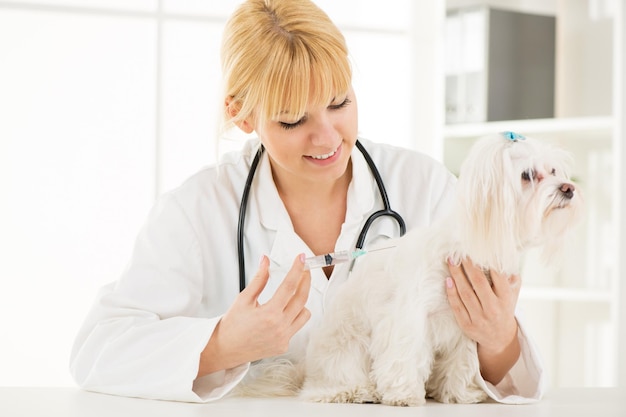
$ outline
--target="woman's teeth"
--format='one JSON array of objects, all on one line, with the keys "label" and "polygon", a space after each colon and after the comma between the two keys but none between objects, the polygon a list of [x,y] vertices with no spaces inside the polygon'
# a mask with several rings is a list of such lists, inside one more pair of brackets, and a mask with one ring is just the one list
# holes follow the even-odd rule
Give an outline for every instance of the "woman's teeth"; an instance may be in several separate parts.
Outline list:
[{"label": "woman's teeth", "polygon": [[319,160],[324,160],[329,158],[333,156],[337,151],[338,150],[335,150],[330,153],[322,155],[314,156],[310,156],[314,159]]}]

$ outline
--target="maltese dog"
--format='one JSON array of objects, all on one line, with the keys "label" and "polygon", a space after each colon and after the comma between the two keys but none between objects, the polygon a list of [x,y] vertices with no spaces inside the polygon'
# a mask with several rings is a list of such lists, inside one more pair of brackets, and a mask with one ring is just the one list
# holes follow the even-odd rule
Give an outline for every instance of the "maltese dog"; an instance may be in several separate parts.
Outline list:
[{"label": "maltese dog", "polygon": [[304,364],[304,381],[300,396],[307,400],[322,402],[380,403],[403,406],[422,406],[429,397],[441,402],[474,403],[486,399],[486,395],[476,382],[479,371],[476,343],[463,334],[456,321],[446,295],[445,280],[449,275],[447,260],[458,263],[465,258],[480,266],[488,278],[490,270],[506,275],[519,274],[523,255],[531,247],[541,247],[546,259],[550,259],[562,245],[565,235],[581,216],[582,202],[580,193],[567,174],[570,158],[564,151],[511,132],[504,132],[480,139],[472,148],[461,168],[457,186],[457,200],[448,217],[431,227],[412,231],[403,237],[383,243],[394,248],[369,254],[357,261],[350,277],[337,294],[319,326],[312,332]]}]

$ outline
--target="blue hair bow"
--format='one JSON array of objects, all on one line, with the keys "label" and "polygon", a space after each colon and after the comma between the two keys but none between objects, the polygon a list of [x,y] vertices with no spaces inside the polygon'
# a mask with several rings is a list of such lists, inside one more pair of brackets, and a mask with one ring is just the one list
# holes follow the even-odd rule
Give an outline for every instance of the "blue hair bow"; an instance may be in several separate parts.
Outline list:
[{"label": "blue hair bow", "polygon": [[505,138],[514,142],[516,142],[519,140],[524,140],[526,139],[524,136],[511,131],[504,131],[506,132],[501,132],[501,133]]}]

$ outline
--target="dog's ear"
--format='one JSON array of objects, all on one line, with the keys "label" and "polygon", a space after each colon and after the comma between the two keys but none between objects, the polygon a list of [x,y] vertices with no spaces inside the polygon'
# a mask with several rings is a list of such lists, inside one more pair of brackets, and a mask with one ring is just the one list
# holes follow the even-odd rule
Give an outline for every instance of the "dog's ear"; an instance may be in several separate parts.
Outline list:
[{"label": "dog's ear", "polygon": [[475,263],[499,266],[503,271],[518,260],[510,258],[517,256],[519,244],[517,210],[517,198],[520,188],[520,180],[514,172],[509,149],[518,144],[505,140],[499,134],[481,139],[472,147],[461,168],[457,187],[459,216],[460,222],[461,242],[464,252],[472,257]]}]

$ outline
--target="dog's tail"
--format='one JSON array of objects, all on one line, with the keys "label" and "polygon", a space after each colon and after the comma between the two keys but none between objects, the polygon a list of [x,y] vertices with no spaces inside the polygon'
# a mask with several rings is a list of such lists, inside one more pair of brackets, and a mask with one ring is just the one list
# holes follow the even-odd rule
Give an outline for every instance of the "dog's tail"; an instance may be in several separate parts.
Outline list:
[{"label": "dog's tail", "polygon": [[252,365],[248,373],[244,378],[232,391],[230,395],[244,397],[266,397],[297,396],[301,389],[304,379],[304,364],[300,363],[296,364],[287,359],[281,358],[279,359],[270,359],[260,361]]}]

